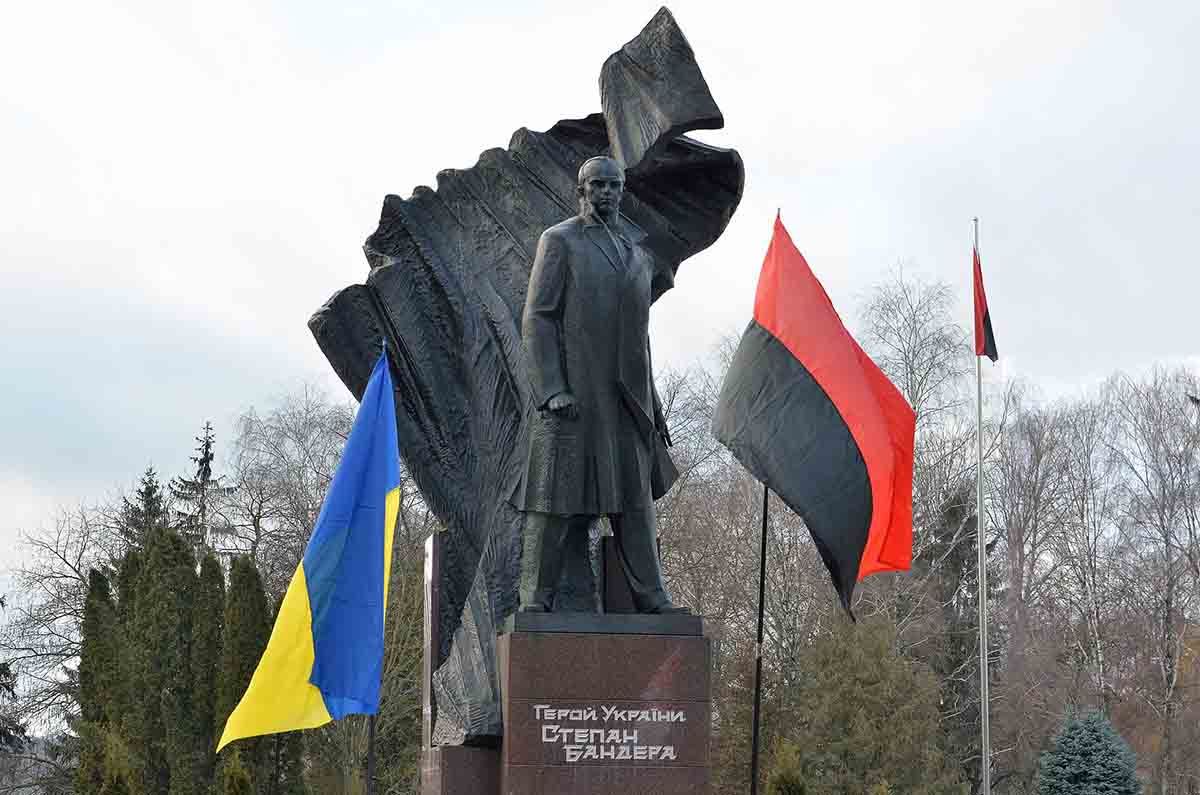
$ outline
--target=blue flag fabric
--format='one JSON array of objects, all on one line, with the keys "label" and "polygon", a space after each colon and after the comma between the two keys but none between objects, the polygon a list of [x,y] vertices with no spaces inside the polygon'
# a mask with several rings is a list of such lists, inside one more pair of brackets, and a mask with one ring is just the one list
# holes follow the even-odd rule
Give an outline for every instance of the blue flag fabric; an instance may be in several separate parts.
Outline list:
[{"label": "blue flag fabric", "polygon": [[400,477],[393,384],[385,351],[374,368],[310,541],[285,597],[267,647],[244,696],[228,720],[217,750],[235,739],[319,726],[350,714],[374,714],[378,708],[383,660],[383,633],[394,528],[398,514]]}]

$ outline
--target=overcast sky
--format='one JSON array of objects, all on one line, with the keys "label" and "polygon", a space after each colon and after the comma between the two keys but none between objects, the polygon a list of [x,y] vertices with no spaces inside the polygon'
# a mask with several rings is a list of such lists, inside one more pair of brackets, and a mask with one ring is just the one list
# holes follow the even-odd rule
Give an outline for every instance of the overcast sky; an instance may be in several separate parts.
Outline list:
[{"label": "overcast sky", "polygon": [[[248,0],[122,2],[10,3],[0,27],[0,294],[4,374],[0,414],[0,566],[17,561],[16,532],[52,522],[56,508],[127,488],[149,462],[165,476],[185,471],[192,439],[206,419],[226,441],[237,413],[308,381],[343,395],[306,328],[307,317],[334,291],[366,276],[360,243],[374,229],[383,196],[433,182],[438,169],[468,166],[523,125],[537,130],[599,109],[597,75],[605,57],[641,30],[657,3],[479,2],[334,2]],[[1192,243],[1200,213],[1200,110],[1198,106],[1200,3],[1185,2],[822,3],[680,2],[671,5],[726,116],[726,130],[696,136],[741,151],[747,170],[745,197],[725,236],[681,268],[676,288],[657,305],[652,330],[656,361],[685,366],[746,323],[775,208],[836,303],[849,318],[864,292],[894,266],[955,285],[968,322],[970,217],[981,216],[984,270],[1002,363],[988,377],[1025,377],[1050,396],[1075,392],[1118,370],[1197,360],[1197,265]]]}]

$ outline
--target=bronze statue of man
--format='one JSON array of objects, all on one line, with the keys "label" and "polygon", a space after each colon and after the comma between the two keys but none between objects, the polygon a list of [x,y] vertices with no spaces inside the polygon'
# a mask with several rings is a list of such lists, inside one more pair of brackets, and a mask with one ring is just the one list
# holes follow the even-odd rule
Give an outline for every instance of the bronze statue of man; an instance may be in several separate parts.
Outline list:
[{"label": "bronze statue of man", "polygon": [[585,534],[596,517],[609,516],[623,570],[640,613],[678,612],[663,585],[656,538],[654,502],[668,490],[679,475],[666,452],[670,439],[652,376],[648,330],[650,304],[673,283],[670,265],[657,261],[641,243],[645,233],[621,218],[619,208],[624,186],[623,169],[610,157],[593,157],[578,172],[579,214],[544,231],[539,241],[529,283],[521,330],[532,376],[535,411],[528,424],[529,458],[515,504],[526,513],[521,582],[522,610],[551,611],[570,535]]}]

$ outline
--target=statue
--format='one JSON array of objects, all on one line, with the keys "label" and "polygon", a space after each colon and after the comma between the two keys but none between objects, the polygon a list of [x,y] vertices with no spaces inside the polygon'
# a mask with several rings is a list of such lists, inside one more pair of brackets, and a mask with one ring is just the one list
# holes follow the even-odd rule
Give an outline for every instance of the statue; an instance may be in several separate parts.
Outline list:
[{"label": "statue", "polygon": [[654,500],[666,493],[678,475],[665,448],[671,443],[651,370],[648,325],[650,303],[673,283],[673,271],[641,245],[646,234],[619,216],[625,177],[618,163],[608,156],[587,159],[578,172],[579,214],[546,230],[538,241],[523,314],[522,334],[533,385],[533,405],[537,413],[527,422],[528,457],[517,503],[525,516],[520,590],[522,611],[551,612],[562,571],[566,542],[570,535],[586,535],[593,520],[603,514],[610,518],[620,561],[638,611],[653,613],[677,612],[663,586],[656,541]]},{"label": "statue", "polygon": [[[332,367],[354,396],[361,396],[384,337],[393,368],[399,443],[403,465],[443,527],[437,648],[433,650],[436,745],[491,743],[502,734],[495,633],[518,610],[526,515],[520,502],[527,487],[534,420],[546,416],[535,408],[534,373],[523,343],[523,315],[540,235],[578,208],[577,179],[581,164],[597,155],[609,155],[625,170],[618,231],[655,263],[651,298],[670,287],[679,264],[718,240],[740,201],[745,173],[737,151],[711,146],[687,137],[688,131],[721,128],[724,122],[687,41],[668,9],[662,8],[638,35],[606,60],[600,72],[600,114],[559,122],[547,131],[516,130],[506,148],[486,149],[472,168],[439,171],[436,188],[418,186],[409,198],[387,195],[376,229],[363,245],[369,269],[363,282],[340,289],[310,318],[309,327]],[[633,395],[651,429],[655,428],[652,397]],[[660,486],[668,485],[674,471],[658,453]],[[513,91],[537,90],[537,75],[529,75]],[[622,362],[641,351],[622,344]],[[580,423],[585,423],[583,396],[576,392]]]}]

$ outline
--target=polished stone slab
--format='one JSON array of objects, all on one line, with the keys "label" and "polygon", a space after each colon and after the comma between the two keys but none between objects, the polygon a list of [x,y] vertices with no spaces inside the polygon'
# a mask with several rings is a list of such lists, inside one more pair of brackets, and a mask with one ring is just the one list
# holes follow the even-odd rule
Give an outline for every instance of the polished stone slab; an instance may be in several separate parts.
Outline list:
[{"label": "polished stone slab", "polygon": [[499,749],[462,746],[438,746],[424,749],[421,760],[421,795],[494,795],[499,792],[500,780],[501,755]]},{"label": "polished stone slab", "polygon": [[542,633],[659,635],[674,636],[703,636],[703,619],[699,616],[688,614],[657,614],[568,612],[534,613],[519,612],[514,615],[508,631]]},{"label": "polished stone slab", "polygon": [[[644,617],[643,616],[594,616],[601,619],[674,618],[678,632],[684,619],[692,619],[692,634],[662,634],[514,631],[497,639],[505,732],[501,753],[500,792],[504,795],[582,795],[605,793],[636,795],[707,795],[710,786],[711,700],[710,640],[699,634],[702,622],[695,616]],[[544,620],[554,614],[526,614]]]},{"label": "polished stone slab", "polygon": [[710,776],[708,768],[674,768],[582,767],[575,768],[515,765],[505,768],[505,795],[643,795],[703,795],[709,792]]}]

